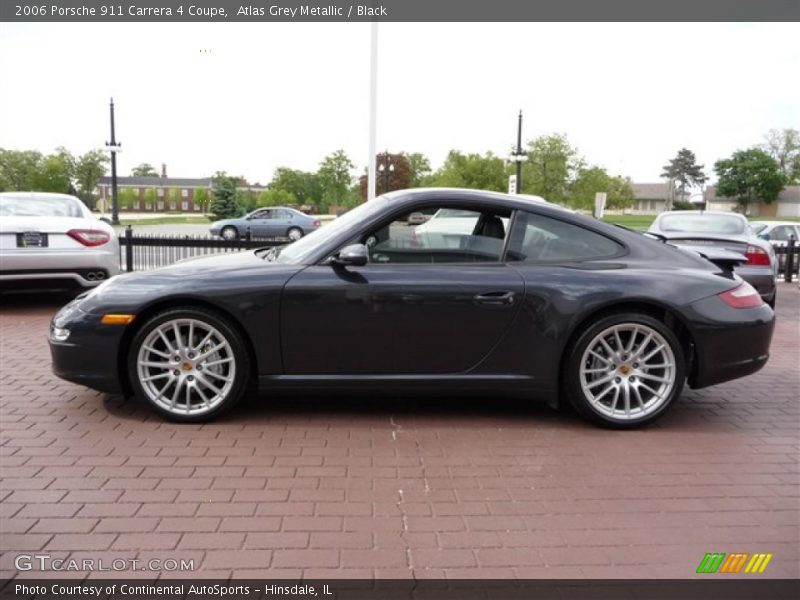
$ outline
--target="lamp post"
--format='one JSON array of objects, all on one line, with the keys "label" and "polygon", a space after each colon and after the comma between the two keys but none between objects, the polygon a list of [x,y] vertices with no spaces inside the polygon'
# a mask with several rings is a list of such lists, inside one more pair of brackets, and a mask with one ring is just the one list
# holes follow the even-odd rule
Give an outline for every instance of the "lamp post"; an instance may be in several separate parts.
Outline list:
[{"label": "lamp post", "polygon": [[511,160],[516,164],[515,187],[515,193],[519,194],[521,190],[521,169],[522,163],[527,159],[527,155],[522,149],[522,111],[520,109],[518,119],[517,144],[516,151],[511,154]]},{"label": "lamp post", "polygon": [[390,173],[393,173],[395,169],[395,166],[387,150],[386,150],[383,156],[382,162],[378,165],[378,171],[382,174],[383,178],[383,193],[389,192],[389,179]]},{"label": "lamp post", "polygon": [[114,105],[113,98],[110,99],[110,119],[111,137],[110,142],[106,142],[106,148],[110,151],[111,159],[111,182],[112,204],[112,225],[119,225],[119,208],[117,180],[116,161],[116,155],[120,150],[121,144],[116,141],[115,136],[115,126]]}]

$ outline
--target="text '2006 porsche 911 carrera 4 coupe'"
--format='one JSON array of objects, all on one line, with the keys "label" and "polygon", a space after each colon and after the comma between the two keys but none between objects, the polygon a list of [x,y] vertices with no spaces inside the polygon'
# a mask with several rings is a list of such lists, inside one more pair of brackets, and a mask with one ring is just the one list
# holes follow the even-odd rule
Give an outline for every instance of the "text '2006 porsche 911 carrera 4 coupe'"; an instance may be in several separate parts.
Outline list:
[{"label": "text '2006 porsche 911 carrera 4 coupe'", "polygon": [[[164,417],[178,421],[205,421],[231,408],[253,386],[266,395],[288,390],[356,390],[512,394],[556,404],[567,399],[582,416],[607,426],[623,428],[650,423],[668,409],[686,384],[696,389],[751,374],[766,364],[775,316],[756,291],[734,273],[738,255],[704,250],[705,255],[525,197],[470,190],[425,189],[390,193],[362,205],[290,245],[188,260],[157,270],[120,275],[70,302],[53,319],[49,336],[54,370],[62,378],[110,393],[138,396]],[[459,216],[459,227],[437,227],[435,218],[418,225],[410,214],[434,215],[443,210]]]}]

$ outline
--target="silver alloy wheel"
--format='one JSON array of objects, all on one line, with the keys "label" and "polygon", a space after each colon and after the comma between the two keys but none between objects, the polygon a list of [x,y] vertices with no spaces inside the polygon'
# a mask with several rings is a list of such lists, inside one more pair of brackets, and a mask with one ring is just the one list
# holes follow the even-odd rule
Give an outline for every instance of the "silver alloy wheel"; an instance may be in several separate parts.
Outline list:
[{"label": "silver alloy wheel", "polygon": [[218,329],[201,320],[189,318],[179,318],[162,322],[150,332],[139,347],[137,358],[137,374],[140,383],[149,400],[171,413],[178,415],[199,415],[214,409],[227,398],[235,381],[236,371],[236,361],[230,343]]},{"label": "silver alloy wheel", "polygon": [[238,236],[238,231],[235,227],[227,226],[221,232],[221,238],[228,240],[235,240]]},{"label": "silver alloy wheel", "polygon": [[293,228],[288,231],[288,236],[292,241],[296,241],[303,237],[303,231],[297,228]]},{"label": "silver alloy wheel", "polygon": [[646,325],[635,323],[624,323],[609,327],[594,337],[584,351],[580,365],[580,385],[586,399],[593,410],[600,414],[615,420],[624,421],[638,420],[656,411],[664,405],[675,387],[676,373],[676,359],[668,341],[656,330]]}]

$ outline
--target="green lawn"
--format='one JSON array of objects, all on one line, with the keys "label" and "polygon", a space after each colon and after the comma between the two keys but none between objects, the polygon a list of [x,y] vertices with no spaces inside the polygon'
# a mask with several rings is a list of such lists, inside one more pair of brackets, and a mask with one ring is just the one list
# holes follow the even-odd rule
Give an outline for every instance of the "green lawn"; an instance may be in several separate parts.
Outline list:
[{"label": "green lawn", "polygon": [[[603,219],[604,222],[622,225],[632,229],[643,230],[647,230],[654,220],[656,215],[606,215]],[[800,222],[800,218],[796,217],[753,217],[748,219],[754,221],[758,221],[762,220],[767,221],[775,220],[784,221]]]},{"label": "green lawn", "polygon": [[124,226],[130,225],[134,226],[170,224],[210,224],[209,219],[204,216],[193,215],[195,216],[171,216],[155,218],[131,219],[120,218],[120,224]]},{"label": "green lawn", "polygon": [[622,225],[631,229],[644,230],[648,229],[651,224],[655,219],[655,215],[605,215],[602,221],[609,223]]}]

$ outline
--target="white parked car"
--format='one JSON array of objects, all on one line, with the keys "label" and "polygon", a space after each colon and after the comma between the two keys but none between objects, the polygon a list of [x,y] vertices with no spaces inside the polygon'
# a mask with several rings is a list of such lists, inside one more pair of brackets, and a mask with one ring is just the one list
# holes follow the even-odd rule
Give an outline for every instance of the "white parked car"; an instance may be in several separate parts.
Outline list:
[{"label": "white parked car", "polygon": [[749,224],[753,230],[760,238],[771,242],[775,246],[785,246],[788,242],[790,236],[794,236],[795,241],[800,245],[800,223],[787,221],[754,221]]},{"label": "white parked car", "polygon": [[94,217],[81,200],[71,195],[33,192],[0,192],[0,289],[11,290],[34,287],[39,288],[90,288],[119,273],[119,242],[113,228],[108,224]]}]

